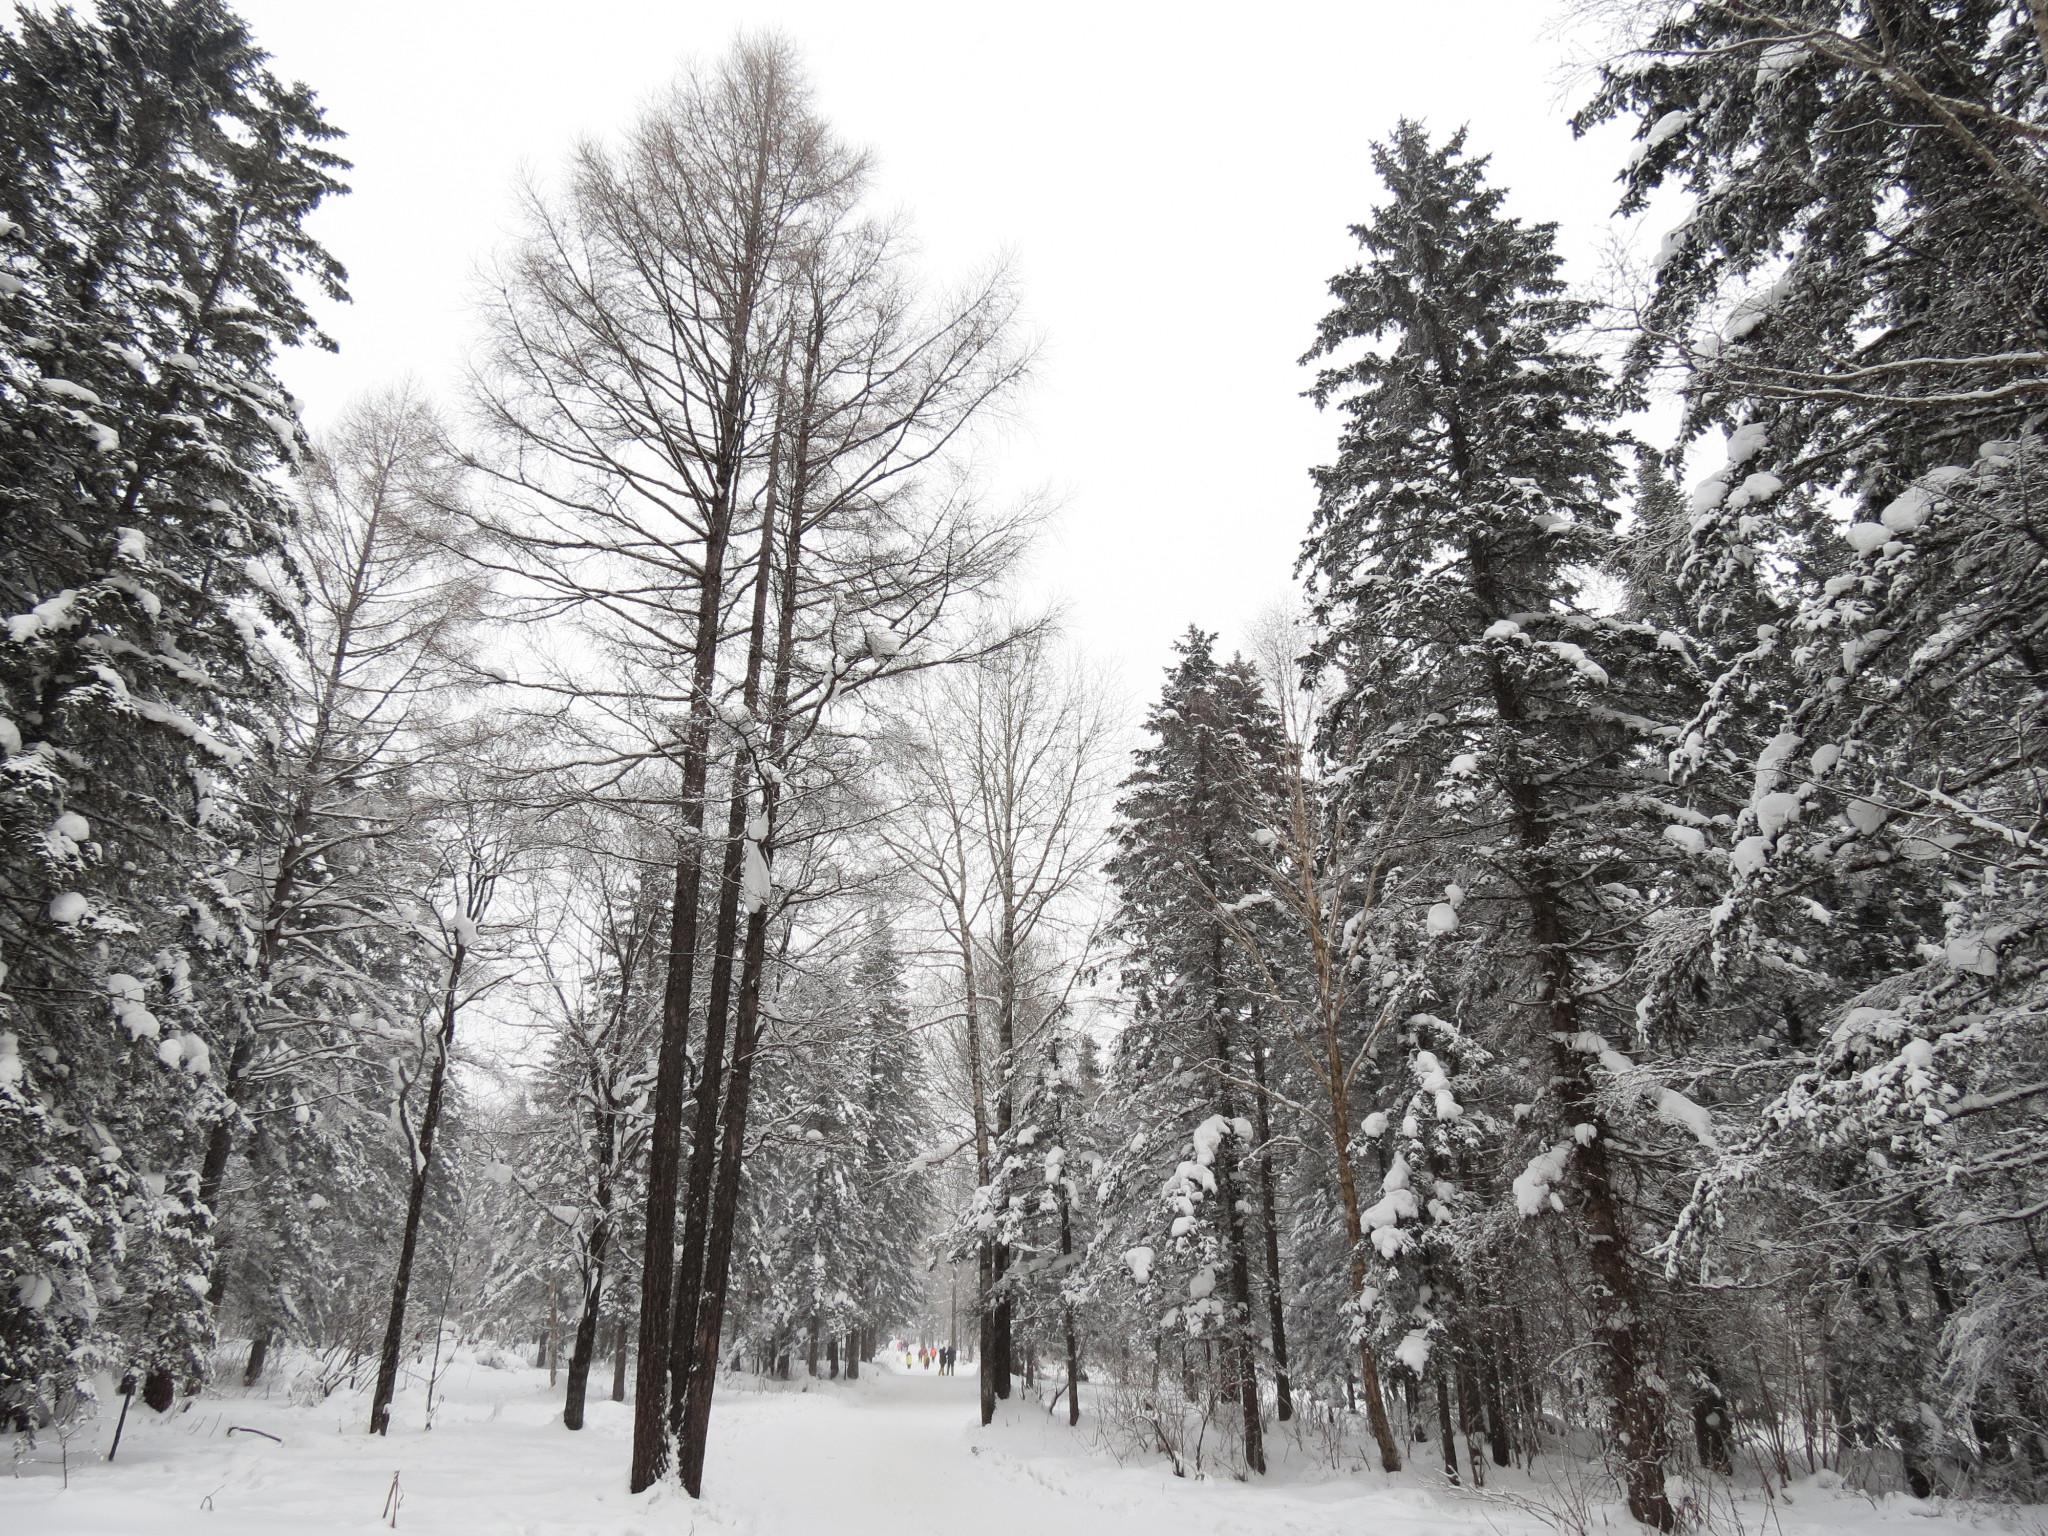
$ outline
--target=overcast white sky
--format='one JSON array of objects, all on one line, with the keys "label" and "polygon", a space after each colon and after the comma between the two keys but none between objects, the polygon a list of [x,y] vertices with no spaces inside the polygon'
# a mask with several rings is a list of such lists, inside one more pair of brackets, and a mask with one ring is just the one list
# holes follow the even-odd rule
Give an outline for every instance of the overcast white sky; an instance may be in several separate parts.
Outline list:
[{"label": "overcast white sky", "polygon": [[308,81],[346,134],[355,191],[319,217],[318,232],[350,270],[354,303],[326,317],[341,354],[293,358],[285,372],[316,428],[352,395],[406,376],[451,394],[468,339],[471,272],[508,229],[511,185],[522,164],[550,167],[578,134],[613,130],[687,58],[715,55],[742,28],[778,29],[802,50],[827,117],[876,156],[878,204],[908,213],[932,273],[957,276],[1001,253],[1013,258],[1043,355],[1036,383],[988,469],[1000,490],[1050,489],[1063,508],[1040,553],[1033,586],[1063,598],[1075,641],[1138,698],[1152,694],[1171,639],[1193,621],[1237,644],[1247,624],[1285,592],[1311,500],[1306,468],[1328,455],[1334,424],[1298,397],[1307,375],[1296,363],[1326,305],[1325,280],[1354,258],[1346,226],[1363,218],[1376,193],[1366,147],[1406,113],[1442,132],[1466,123],[1523,217],[1560,220],[1574,278],[1589,279],[1606,240],[1625,133],[1574,142],[1565,119],[1586,88],[1562,73],[1570,47],[1553,0],[1267,0],[1262,5],[918,3],[914,0],[551,0],[241,0],[240,7],[281,72]]}]

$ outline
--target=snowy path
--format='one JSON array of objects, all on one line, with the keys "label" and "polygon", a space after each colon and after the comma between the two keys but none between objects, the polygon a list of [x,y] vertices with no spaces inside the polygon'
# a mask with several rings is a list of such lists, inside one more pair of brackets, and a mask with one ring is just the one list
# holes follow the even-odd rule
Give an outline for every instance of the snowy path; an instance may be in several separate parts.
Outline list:
[{"label": "snowy path", "polygon": [[[1026,1404],[1012,1404],[989,1430],[976,1425],[974,1380],[873,1371],[859,1383],[723,1392],[718,1406],[702,1504],[669,1489],[634,1498],[624,1491],[629,1419],[621,1406],[597,1403],[584,1434],[563,1431],[544,1373],[463,1367],[450,1373],[451,1395],[431,1434],[418,1430],[418,1403],[402,1395],[395,1434],[381,1442],[361,1433],[361,1404],[336,1398],[306,1408],[264,1396],[210,1400],[160,1421],[140,1409],[131,1418],[117,1465],[99,1459],[105,1441],[74,1440],[66,1489],[57,1444],[49,1439],[0,1482],[0,1531],[12,1536],[199,1536],[322,1536],[390,1529],[379,1515],[396,1469],[404,1497],[396,1528],[423,1536],[996,1536],[1550,1536],[1530,1518],[1498,1505],[1478,1506],[1407,1476],[1328,1472],[1296,1450],[1288,1467],[1261,1485],[1175,1479],[1157,1460],[1118,1467],[1093,1440]],[[2011,1525],[1908,1500],[1884,1506],[1806,1486],[1774,1517],[1782,1536],[1949,1536]],[[227,1430],[242,1425],[280,1436],[282,1444]]]}]

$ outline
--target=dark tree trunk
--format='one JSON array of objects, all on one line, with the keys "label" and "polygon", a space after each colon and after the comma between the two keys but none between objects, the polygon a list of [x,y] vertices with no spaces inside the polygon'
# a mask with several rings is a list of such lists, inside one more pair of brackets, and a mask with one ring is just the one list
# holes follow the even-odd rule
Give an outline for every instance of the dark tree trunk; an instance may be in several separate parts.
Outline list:
[{"label": "dark tree trunk", "polygon": [[1449,1394],[1447,1366],[1440,1363],[1435,1374],[1438,1421],[1446,1477],[1452,1485],[1460,1484],[1456,1444]]},{"label": "dark tree trunk", "polygon": [[271,1331],[266,1325],[252,1338],[244,1372],[244,1386],[254,1386],[260,1379],[266,1363],[271,1336]]},{"label": "dark tree trunk", "polygon": [[990,1341],[991,1370],[996,1397],[1007,1401],[1012,1395],[1014,1370],[1013,1310],[1006,1283],[1010,1255],[1007,1244],[997,1243],[992,1245],[996,1298],[991,1314]]},{"label": "dark tree trunk", "polygon": [[995,1344],[995,1311],[990,1299],[994,1281],[993,1242],[985,1238],[978,1247],[978,1368],[981,1423],[985,1426],[992,1422],[997,1398]]},{"label": "dark tree trunk", "polygon": [[[724,1108],[718,1175],[708,1227],[696,1346],[692,1354],[679,1459],[683,1485],[693,1498],[701,1495],[702,1470],[718,1364],[718,1343],[724,1317],[754,1060],[759,1041],[760,993],[764,968],[769,907],[766,902],[748,915],[729,1087]],[[772,784],[764,788],[765,813],[772,827],[775,792]]]},{"label": "dark tree trunk", "polygon": [[1512,1444],[1500,1381],[1503,1365],[1499,1341],[1493,1341],[1483,1352],[1480,1369],[1483,1377],[1484,1398],[1492,1461],[1498,1466],[1507,1468],[1512,1462]]},{"label": "dark tree trunk", "polygon": [[608,1245],[608,1233],[604,1223],[599,1221],[593,1229],[589,1254],[589,1270],[574,1339],[565,1397],[564,1424],[569,1430],[579,1430],[584,1426],[586,1392],[592,1363],[596,1355],[599,1317],[603,1293],[604,1264]]},{"label": "dark tree trunk", "polygon": [[736,945],[740,872],[748,779],[744,753],[734,753],[731,800],[720,872],[699,1066],[691,1112],[690,1157],[684,1187],[683,1235],[676,1261],[668,1365],[670,1434],[680,1434],[684,1388],[689,1372],[702,1277],[705,1234],[716,1167],[718,1114],[723,1090],[734,953]]},{"label": "dark tree trunk", "polygon": [[1257,1037],[1256,1024],[1250,1047],[1255,1086],[1255,1126],[1260,1144],[1258,1159],[1268,1317],[1275,1366],[1276,1412],[1278,1420],[1285,1422],[1293,1417],[1293,1410],[1278,1237],[1278,1217],[1271,1147],[1270,1105],[1267,1099],[1263,1044]]},{"label": "dark tree trunk", "polygon": [[1475,1488],[1483,1488],[1485,1484],[1485,1460],[1481,1448],[1481,1419],[1472,1367],[1461,1358],[1457,1363],[1456,1376],[1460,1428],[1464,1436],[1472,1483]]},{"label": "dark tree trunk", "polygon": [[458,987],[466,959],[466,947],[457,942],[444,991],[441,1024],[426,1104],[423,1110],[417,1150],[418,1162],[413,1174],[371,1410],[370,1433],[387,1435],[401,1352],[406,1309],[438,1127],[457,1016]]},{"label": "dark tree trunk", "polygon": [[625,1403],[628,1356],[628,1332],[625,1324],[622,1320],[614,1325],[614,1342],[613,1377],[611,1398],[615,1402]]}]

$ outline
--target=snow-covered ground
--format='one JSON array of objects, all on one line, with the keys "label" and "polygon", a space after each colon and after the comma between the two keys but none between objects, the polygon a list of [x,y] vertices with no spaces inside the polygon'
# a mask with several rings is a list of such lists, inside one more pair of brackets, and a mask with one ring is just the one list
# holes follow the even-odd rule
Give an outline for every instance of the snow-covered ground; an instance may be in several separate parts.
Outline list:
[{"label": "snow-covered ground", "polygon": [[[1027,1404],[1011,1404],[988,1430],[976,1425],[974,1379],[874,1369],[859,1382],[726,1390],[720,1397],[701,1504],[668,1487],[635,1498],[625,1491],[629,1415],[619,1404],[595,1402],[584,1433],[565,1432],[544,1371],[490,1369],[465,1363],[450,1371],[433,1431],[421,1431],[418,1395],[401,1396],[395,1432],[383,1441],[366,1436],[361,1402],[339,1394],[311,1407],[264,1395],[211,1397],[161,1419],[139,1407],[131,1413],[116,1463],[104,1461],[107,1432],[43,1442],[0,1478],[0,1532],[29,1536],[147,1532],[151,1536],[306,1536],[390,1528],[383,1515],[395,1474],[402,1497],[396,1528],[417,1533],[519,1533],[523,1536],[607,1536],[698,1531],[710,1536],[1340,1536],[1534,1536],[1544,1525],[1513,1506],[1461,1496],[1423,1473],[1337,1472],[1282,1436],[1277,1474],[1261,1482],[1178,1479],[1156,1459],[1119,1466],[1086,1421],[1078,1432]],[[1900,1499],[1877,1502],[1807,1482],[1792,1485],[1790,1500],[1746,1507],[1741,1522],[1753,1536],[1958,1536],[1965,1531],[2039,1532],[2038,1510],[2000,1513]],[[1593,1510],[1593,1529],[1634,1530],[1617,1510]]]}]

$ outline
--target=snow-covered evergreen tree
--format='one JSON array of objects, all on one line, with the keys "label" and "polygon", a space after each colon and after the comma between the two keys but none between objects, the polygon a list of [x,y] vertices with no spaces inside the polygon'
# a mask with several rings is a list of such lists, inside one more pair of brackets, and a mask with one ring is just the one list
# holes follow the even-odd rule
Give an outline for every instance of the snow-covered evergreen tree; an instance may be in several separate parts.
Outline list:
[{"label": "snow-covered evergreen tree", "polygon": [[[1390,197],[1357,232],[1368,260],[1331,282],[1336,300],[1313,355],[1328,359],[1314,393],[1345,416],[1336,461],[1316,472],[1320,500],[1305,553],[1324,636],[1313,663],[1336,673],[1326,749],[1349,769],[1340,787],[1395,829],[1370,901],[1377,913],[1358,964],[1380,984],[1366,1002],[1383,1021],[1427,1014],[1522,1066],[1514,1133],[1498,1156],[1525,1162],[1512,1193],[1523,1217],[1565,1222],[1591,1292],[1600,1373],[1633,1515],[1667,1530],[1676,1519],[1662,1487],[1667,1418],[1647,1300],[1649,1281],[1612,1143],[1619,1125],[1654,1120],[1629,1112],[1636,1069],[1606,1038],[1635,1032],[1620,984],[1659,904],[1653,884],[1672,811],[1654,795],[1690,665],[1684,636],[1603,612],[1585,596],[1583,572],[1608,557],[1621,487],[1611,392],[1600,366],[1574,343],[1588,309],[1563,290],[1552,227],[1510,219],[1459,134],[1440,146],[1406,121],[1373,155]],[[1454,1149],[1417,1136],[1371,1224],[1382,1260],[1405,1253],[1405,1222],[1455,1221],[1464,1202]],[[1403,1068],[1382,1063],[1384,1090],[1405,1100],[1419,1081],[1450,1120],[1460,1113],[1448,1074],[1486,1058],[1416,1034]],[[1705,1111],[1665,1087],[1646,1101],[1706,1137]],[[1382,1310],[1405,1301],[1403,1288],[1380,1287]],[[1494,1181],[1493,1209],[1510,1194]]]},{"label": "snow-covered evergreen tree", "polygon": [[96,1369],[149,1376],[152,1400],[167,1405],[173,1376],[193,1378],[210,1327],[203,1308],[211,1220],[198,1195],[208,1127],[232,1111],[218,1086],[229,997],[248,963],[249,934],[221,883],[255,835],[237,806],[244,777],[268,754],[296,599],[283,544],[292,513],[279,476],[301,453],[293,406],[271,372],[279,348],[319,340],[305,304],[316,291],[338,297],[341,270],[302,229],[307,214],[339,187],[329,128],[305,88],[278,81],[241,23],[217,0],[109,0],[91,12],[23,10],[0,40],[0,242],[0,484],[9,536],[0,545],[0,601],[11,615],[0,643],[0,817],[0,917],[9,963],[0,1078],[0,1404],[40,1414]]}]

